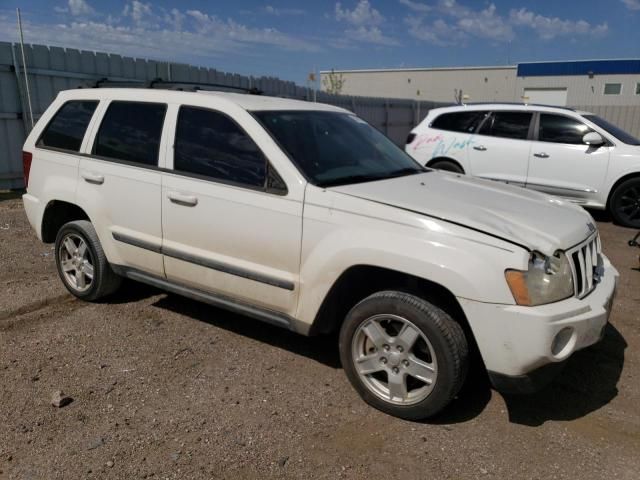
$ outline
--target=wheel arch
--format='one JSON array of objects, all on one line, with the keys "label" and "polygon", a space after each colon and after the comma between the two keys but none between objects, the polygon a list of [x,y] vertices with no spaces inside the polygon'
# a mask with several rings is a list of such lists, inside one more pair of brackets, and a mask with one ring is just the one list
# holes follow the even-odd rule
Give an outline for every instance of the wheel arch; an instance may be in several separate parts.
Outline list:
[{"label": "wheel arch", "polygon": [[89,217],[83,209],[77,205],[63,200],[50,200],[46,206],[42,218],[41,227],[42,241],[45,243],[53,243],[60,228],[65,224],[71,221],[80,220],[86,220],[91,221]]},{"label": "wheel arch", "polygon": [[440,156],[432,159],[427,162],[426,166],[431,168],[434,164],[439,162],[444,161],[450,162],[455,164],[461,169],[463,173],[466,173],[464,168],[459,161],[453,158],[444,156]]},{"label": "wheel arch", "polygon": [[395,290],[418,296],[447,312],[451,317],[461,325],[469,342],[476,344],[469,324],[461,306],[453,293],[441,284],[403,272],[381,267],[369,265],[354,265],[345,270],[336,280],[330,288],[321,305],[310,328],[309,335],[334,333],[339,329],[346,315],[355,304],[374,293],[383,290]]},{"label": "wheel arch", "polygon": [[610,207],[610,202],[614,192],[618,187],[620,185],[624,182],[630,179],[635,178],[640,178],[640,171],[635,171],[626,174],[617,179],[613,184],[609,190],[605,207],[608,211]]}]

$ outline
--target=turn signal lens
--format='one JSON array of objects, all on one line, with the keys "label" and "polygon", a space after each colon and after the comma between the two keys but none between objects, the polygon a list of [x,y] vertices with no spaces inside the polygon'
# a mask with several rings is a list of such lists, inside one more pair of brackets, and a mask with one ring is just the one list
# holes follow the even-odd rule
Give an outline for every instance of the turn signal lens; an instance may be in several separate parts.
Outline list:
[{"label": "turn signal lens", "polygon": [[531,301],[528,288],[526,281],[526,273],[518,270],[507,270],[505,273],[506,280],[509,287],[515,300],[518,305],[531,305]]}]

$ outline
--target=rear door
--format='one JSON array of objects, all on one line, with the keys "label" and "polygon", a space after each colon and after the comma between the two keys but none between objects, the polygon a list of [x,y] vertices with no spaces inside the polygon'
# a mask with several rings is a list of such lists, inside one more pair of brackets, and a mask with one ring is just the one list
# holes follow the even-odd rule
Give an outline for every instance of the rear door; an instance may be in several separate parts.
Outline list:
[{"label": "rear door", "polygon": [[[234,113],[195,106],[172,106],[171,119],[176,124],[173,148],[168,149],[168,170],[163,175],[162,201],[163,251],[167,278],[176,283],[279,312],[293,314],[297,305],[302,227],[302,196],[291,195],[283,181],[254,139],[233,117]],[[244,126],[248,123],[264,135],[264,131],[247,112],[242,111]]]},{"label": "rear door", "polygon": [[90,146],[80,162],[77,195],[79,204],[83,206],[93,223],[109,261],[113,264],[141,270],[156,275],[164,275],[162,257],[160,251],[162,238],[160,209],[161,181],[160,168],[164,160],[160,158],[163,124],[167,105],[163,103],[128,101],[103,101],[99,108],[100,119],[96,124],[91,135]]},{"label": "rear door", "polygon": [[470,174],[474,176],[501,181],[522,186],[526,183],[529,154],[531,143],[530,138],[533,132],[533,113],[525,111],[493,111],[483,122],[469,147]]},{"label": "rear door", "polygon": [[540,112],[538,116],[537,137],[532,143],[527,182],[527,187],[566,198],[581,203],[585,203],[592,199],[597,201],[606,177],[611,147],[608,143],[598,146],[590,146],[583,143],[582,139],[585,134],[593,130],[577,118],[566,115]]}]

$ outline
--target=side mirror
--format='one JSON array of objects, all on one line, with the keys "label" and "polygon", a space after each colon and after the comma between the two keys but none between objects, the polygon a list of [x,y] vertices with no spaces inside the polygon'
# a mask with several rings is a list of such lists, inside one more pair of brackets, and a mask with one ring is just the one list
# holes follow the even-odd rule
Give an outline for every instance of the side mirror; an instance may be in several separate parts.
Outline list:
[{"label": "side mirror", "polygon": [[599,133],[595,132],[590,132],[586,134],[585,134],[582,139],[583,143],[592,146],[596,146],[601,145],[605,142],[603,138]]}]

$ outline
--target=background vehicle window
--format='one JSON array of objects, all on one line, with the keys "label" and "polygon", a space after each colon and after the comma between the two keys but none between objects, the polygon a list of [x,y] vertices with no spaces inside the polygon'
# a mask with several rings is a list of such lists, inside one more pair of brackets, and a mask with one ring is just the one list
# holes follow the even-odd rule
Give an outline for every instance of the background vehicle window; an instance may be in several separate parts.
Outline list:
[{"label": "background vehicle window", "polygon": [[474,132],[477,127],[487,113],[486,111],[472,111],[466,112],[446,113],[439,116],[432,122],[431,127],[437,129],[460,132],[465,132],[470,133]]},{"label": "background vehicle window", "polygon": [[83,139],[89,122],[98,104],[98,101],[68,101],[61,107],[47,126],[38,141],[37,146],[63,149],[78,152]]},{"label": "background vehicle window", "polygon": [[157,166],[160,141],[164,117],[167,108],[165,104],[113,101],[108,107],[98,132],[94,149],[94,153],[99,156],[149,165]]},{"label": "background vehicle window", "polygon": [[174,153],[174,170],[202,175],[234,183],[256,187],[265,186],[266,170],[266,159],[252,139],[234,122],[223,114],[209,110],[190,107],[181,107],[179,111]]},{"label": "background vehicle window", "polygon": [[548,114],[540,114],[539,137],[540,141],[557,143],[574,144],[583,144],[582,136],[591,131],[591,129],[579,121],[565,116]]},{"label": "background vehicle window", "polygon": [[515,139],[527,139],[532,115],[532,113],[524,112],[493,112],[490,117],[483,124],[478,134]]}]

